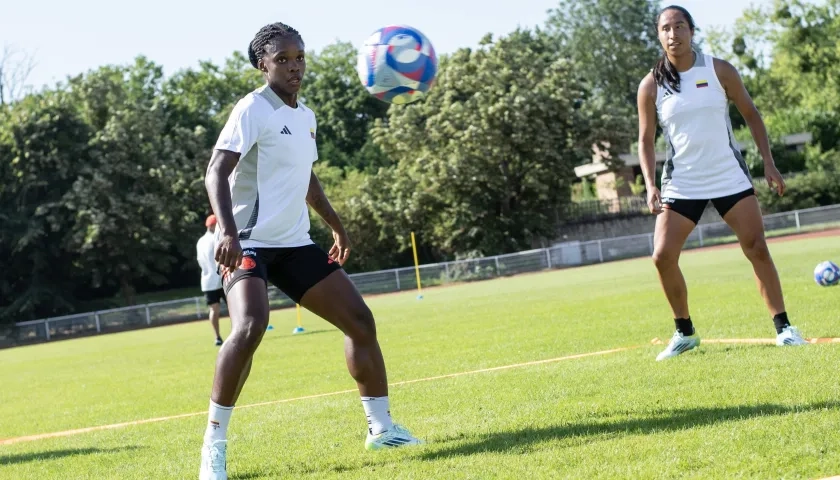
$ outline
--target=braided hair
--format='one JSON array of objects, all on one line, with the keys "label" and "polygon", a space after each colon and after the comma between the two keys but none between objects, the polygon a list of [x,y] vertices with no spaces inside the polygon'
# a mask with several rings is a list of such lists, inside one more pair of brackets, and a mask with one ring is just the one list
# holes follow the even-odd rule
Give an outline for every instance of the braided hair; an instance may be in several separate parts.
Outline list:
[{"label": "braided hair", "polygon": [[254,68],[259,69],[258,63],[262,55],[266,53],[266,47],[271,44],[274,40],[281,38],[298,38],[303,44],[303,40],[299,32],[293,28],[283,23],[277,22],[263,27],[259,30],[251,42],[248,47],[248,54],[250,62]]},{"label": "braided hair", "polygon": [[[676,92],[680,92],[680,76],[678,71],[668,58],[667,53],[664,51],[662,56],[657,62],[653,70],[655,83],[663,87],[667,84]],[[677,10],[683,14],[692,32],[695,32],[695,24],[693,18],[687,10],[680,6],[673,5],[664,8],[656,15],[655,26],[658,32],[658,26],[661,15],[668,10]]]}]

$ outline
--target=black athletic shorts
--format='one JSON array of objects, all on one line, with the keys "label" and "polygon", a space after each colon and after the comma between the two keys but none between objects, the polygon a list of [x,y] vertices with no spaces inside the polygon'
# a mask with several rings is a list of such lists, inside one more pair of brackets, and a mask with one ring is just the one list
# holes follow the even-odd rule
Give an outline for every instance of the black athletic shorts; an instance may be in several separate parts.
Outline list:
[{"label": "black athletic shorts", "polygon": [[243,250],[242,262],[239,268],[231,274],[225,274],[223,278],[224,293],[229,293],[231,287],[242,278],[257,277],[273,285],[279,289],[298,304],[308,290],[335,271],[341,269],[340,265],[331,258],[317,245],[311,244],[306,246],[287,248],[247,248]]},{"label": "black athletic shorts", "polygon": [[208,305],[218,304],[223,298],[227,302],[225,293],[224,289],[221,288],[216,290],[204,292],[205,293],[206,303]]},{"label": "black athletic shorts", "polygon": [[687,218],[697,224],[699,221],[709,201],[711,201],[713,205],[720,215],[722,217],[741,200],[755,194],[753,187],[741,192],[723,197],[702,200],[698,199],[678,199],[666,197],[662,197],[662,207],[672,210]]}]

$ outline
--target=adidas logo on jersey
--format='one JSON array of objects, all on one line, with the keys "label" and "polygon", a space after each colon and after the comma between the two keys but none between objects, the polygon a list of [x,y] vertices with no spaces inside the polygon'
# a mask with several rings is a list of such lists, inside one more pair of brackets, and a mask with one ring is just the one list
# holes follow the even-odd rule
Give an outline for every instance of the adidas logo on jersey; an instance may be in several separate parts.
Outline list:
[{"label": "adidas logo on jersey", "polygon": [[664,93],[663,95],[663,99],[666,98],[670,97],[672,94],[672,92],[668,89],[666,88]]},{"label": "adidas logo on jersey", "polygon": [[290,135],[292,134],[286,125],[285,127],[284,125],[283,131],[282,129],[281,134],[286,134]]}]

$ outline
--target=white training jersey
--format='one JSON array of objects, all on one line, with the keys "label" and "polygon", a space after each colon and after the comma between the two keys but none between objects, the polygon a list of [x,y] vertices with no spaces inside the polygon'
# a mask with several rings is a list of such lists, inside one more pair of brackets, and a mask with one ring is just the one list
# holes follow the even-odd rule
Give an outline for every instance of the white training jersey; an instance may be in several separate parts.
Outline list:
[{"label": "white training jersey", "polygon": [[314,113],[299,101],[296,108],[288,107],[267,85],[247,95],[236,104],[214,148],[240,153],[240,160],[229,178],[234,218],[242,248],[279,247],[297,247],[312,244],[309,233],[310,225],[306,199],[313,164],[318,158],[316,146],[316,121]]},{"label": "white training jersey", "polygon": [[676,92],[668,86],[657,85],[656,109],[666,142],[666,158],[662,176],[662,196],[677,199],[710,199],[731,195],[752,188],[749,171],[735,140],[728,114],[728,100],[714,69],[713,57],[697,52],[695,63],[690,70],[680,73],[680,92]]},{"label": "white training jersey", "polygon": [[214,291],[222,288],[222,280],[217,271],[217,266],[215,260],[215,235],[208,231],[197,241],[196,248],[196,257],[201,269],[201,290],[204,292]]}]

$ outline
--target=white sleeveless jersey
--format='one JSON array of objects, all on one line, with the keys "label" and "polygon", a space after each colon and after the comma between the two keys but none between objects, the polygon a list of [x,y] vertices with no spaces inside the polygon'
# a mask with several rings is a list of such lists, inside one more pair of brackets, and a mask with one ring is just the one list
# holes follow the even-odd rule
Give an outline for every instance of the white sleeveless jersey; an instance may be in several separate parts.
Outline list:
[{"label": "white sleeveless jersey", "polygon": [[697,52],[694,66],[690,70],[680,73],[680,92],[676,92],[668,86],[657,85],[656,109],[666,142],[666,158],[662,175],[662,194],[663,198],[686,199],[710,199],[731,195],[752,188],[751,176],[735,140],[728,114],[728,100],[714,69],[713,57]]}]

